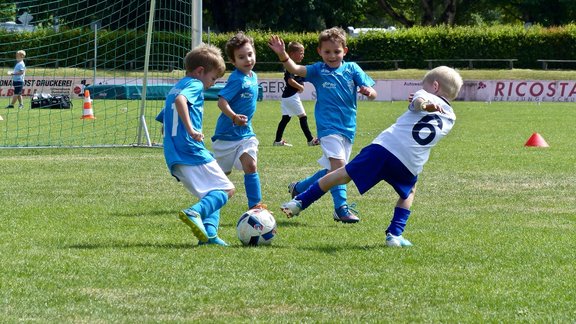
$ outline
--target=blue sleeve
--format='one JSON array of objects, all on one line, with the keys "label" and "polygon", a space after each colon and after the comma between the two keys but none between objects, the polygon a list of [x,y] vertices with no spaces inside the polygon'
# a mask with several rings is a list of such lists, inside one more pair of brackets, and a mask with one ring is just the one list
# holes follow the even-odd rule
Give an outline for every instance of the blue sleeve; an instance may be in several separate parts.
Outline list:
[{"label": "blue sleeve", "polygon": [[164,107],[156,117],[155,120],[161,123],[165,122],[164,121],[165,108]]},{"label": "blue sleeve", "polygon": [[352,63],[354,66],[355,73],[354,74],[354,81],[357,86],[367,86],[371,87],[375,85],[375,81],[362,70],[356,63]]},{"label": "blue sleeve", "polygon": [[218,96],[223,98],[229,102],[233,100],[236,95],[242,90],[242,85],[234,74],[232,74],[229,78],[226,84],[223,89],[219,92]]}]

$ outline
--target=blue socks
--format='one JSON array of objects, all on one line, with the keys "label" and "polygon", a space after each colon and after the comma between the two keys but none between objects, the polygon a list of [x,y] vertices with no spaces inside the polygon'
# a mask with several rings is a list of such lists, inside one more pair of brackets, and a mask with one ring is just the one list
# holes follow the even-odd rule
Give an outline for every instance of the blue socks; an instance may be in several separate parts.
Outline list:
[{"label": "blue socks", "polygon": [[250,174],[244,174],[244,183],[246,194],[248,201],[248,208],[253,207],[262,201],[261,189],[259,175],[258,172]]},{"label": "blue socks", "polygon": [[328,170],[327,169],[323,169],[316,172],[316,173],[309,177],[298,182],[296,186],[296,191],[298,192],[302,192],[308,189],[314,182],[318,180],[322,177],[327,174]]},{"label": "blue socks", "polygon": [[326,192],[322,191],[322,190],[319,185],[318,181],[315,181],[307,190],[295,197],[295,199],[301,201],[302,205],[302,209],[306,209],[309,206],[314,202],[322,197]]},{"label": "blue socks", "polygon": [[410,215],[411,211],[403,208],[395,207],[393,217],[389,226],[386,232],[396,236],[400,236],[403,232],[408,219]]},{"label": "blue socks", "polygon": [[220,210],[218,210],[213,213],[207,217],[203,219],[203,223],[205,227],[207,234],[209,238],[216,237],[218,232],[219,223],[220,215]]},{"label": "blue socks", "polygon": [[211,216],[214,212],[219,211],[227,203],[228,199],[228,195],[225,191],[221,190],[214,190],[205,195],[200,201],[189,208],[200,214],[203,221]]},{"label": "blue socks", "polygon": [[346,185],[339,185],[332,187],[330,190],[333,200],[334,205],[334,209],[337,210],[342,206],[347,204],[347,192]]}]

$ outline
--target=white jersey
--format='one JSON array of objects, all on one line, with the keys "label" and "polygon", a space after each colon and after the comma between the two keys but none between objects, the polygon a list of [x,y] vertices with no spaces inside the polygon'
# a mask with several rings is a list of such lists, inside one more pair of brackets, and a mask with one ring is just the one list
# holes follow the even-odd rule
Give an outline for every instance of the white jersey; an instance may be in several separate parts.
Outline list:
[{"label": "white jersey", "polygon": [[454,124],[456,117],[448,101],[443,98],[437,96],[429,93],[423,90],[419,90],[414,95],[414,99],[419,98],[423,98],[442,107],[445,113],[423,111],[411,103],[408,110],[397,119],[396,123],[389,127],[376,137],[372,143],[380,145],[384,147],[401,161],[414,175],[418,175],[429,158],[430,150],[439,140],[449,133]]}]

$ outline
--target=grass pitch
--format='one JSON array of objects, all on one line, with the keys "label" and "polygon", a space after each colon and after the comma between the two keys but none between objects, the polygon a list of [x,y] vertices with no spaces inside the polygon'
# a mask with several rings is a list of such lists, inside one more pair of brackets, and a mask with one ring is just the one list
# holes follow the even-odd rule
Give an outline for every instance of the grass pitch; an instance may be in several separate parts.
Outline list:
[{"label": "grass pitch", "polygon": [[[397,195],[384,183],[362,196],[349,184],[349,202],[357,202],[362,221],[352,226],[333,222],[330,196],[326,196],[295,219],[284,219],[277,206],[289,198],[285,185],[318,170],[319,147],[308,147],[295,119],[291,121],[284,136],[294,147],[273,147],[271,143],[280,117],[278,101],[260,102],[254,124],[260,142],[259,165],[264,199],[278,219],[278,235],[270,247],[244,248],[235,237],[235,223],[247,206],[240,171],[231,175],[238,192],[223,209],[220,236],[231,244],[230,248],[198,247],[190,231],[177,217],[178,211],[196,201],[167,172],[161,150],[141,148],[93,149],[0,149],[1,176],[0,239],[0,316],[3,322],[447,322],[575,322],[576,278],[574,267],[576,256],[576,189],[573,103],[502,103],[454,102],[457,120],[453,131],[432,150],[431,157],[420,178],[412,215],[404,235],[416,245],[408,249],[385,248],[384,235]],[[406,103],[361,102],[359,107],[358,132],[354,155],[406,109]],[[215,102],[207,102],[204,133],[211,136],[218,110]],[[547,148],[531,148],[522,146],[533,132],[539,132],[551,146]],[[305,103],[314,130],[313,103]]]}]

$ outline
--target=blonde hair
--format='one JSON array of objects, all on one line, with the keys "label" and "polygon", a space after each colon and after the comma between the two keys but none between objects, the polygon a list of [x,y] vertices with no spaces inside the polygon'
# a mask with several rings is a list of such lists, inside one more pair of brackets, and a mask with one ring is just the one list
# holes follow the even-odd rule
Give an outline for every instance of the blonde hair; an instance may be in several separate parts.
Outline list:
[{"label": "blonde hair", "polygon": [[445,66],[439,66],[426,73],[423,80],[424,83],[433,83],[434,81],[438,82],[439,88],[439,94],[447,99],[452,100],[456,98],[463,84],[463,80],[459,73],[455,70],[449,67]]},{"label": "blonde hair", "polygon": [[337,44],[341,44],[344,49],[347,45],[346,44],[346,33],[342,28],[336,27],[332,27],[332,28],[322,31],[319,36],[319,46],[321,46],[322,42],[326,41],[330,41],[335,43]]},{"label": "blonde hair", "polygon": [[304,49],[304,47],[301,43],[297,42],[293,41],[295,42],[290,42],[287,47],[287,53],[291,53],[299,51]]},{"label": "blonde hair", "polygon": [[24,57],[26,56],[26,52],[24,50],[20,50],[16,52],[16,54],[21,56]]},{"label": "blonde hair", "polygon": [[202,44],[187,53],[184,59],[184,65],[187,73],[194,71],[198,67],[204,67],[205,72],[216,71],[218,77],[223,77],[226,68],[224,59],[222,58],[222,54],[221,50],[217,47],[212,45]]}]

